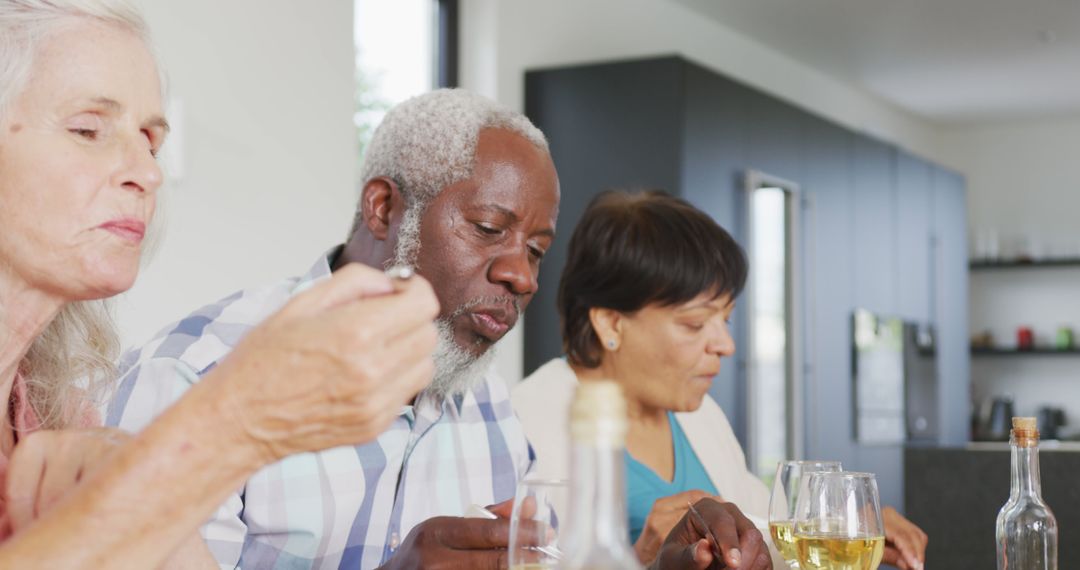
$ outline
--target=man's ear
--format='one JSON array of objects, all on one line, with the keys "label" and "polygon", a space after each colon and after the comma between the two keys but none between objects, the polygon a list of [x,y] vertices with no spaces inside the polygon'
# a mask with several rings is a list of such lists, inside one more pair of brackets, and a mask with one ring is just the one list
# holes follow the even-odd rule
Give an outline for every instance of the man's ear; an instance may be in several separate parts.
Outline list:
[{"label": "man's ear", "polygon": [[361,198],[361,207],[362,223],[375,238],[381,240],[386,240],[389,236],[393,217],[402,213],[395,210],[402,208],[404,203],[396,183],[388,177],[376,177],[367,181],[362,189]]}]

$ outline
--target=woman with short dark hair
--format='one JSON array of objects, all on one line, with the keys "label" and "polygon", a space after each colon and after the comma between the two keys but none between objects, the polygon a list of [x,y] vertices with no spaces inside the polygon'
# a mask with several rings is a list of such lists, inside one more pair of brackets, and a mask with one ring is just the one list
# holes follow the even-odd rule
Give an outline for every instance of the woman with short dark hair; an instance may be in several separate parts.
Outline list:
[{"label": "woman with short dark hair", "polygon": [[[629,526],[640,561],[647,563],[655,557],[666,535],[687,510],[687,503],[710,497],[733,503],[763,530],[767,525],[769,490],[747,469],[743,451],[719,405],[707,394],[724,358],[734,355],[736,347],[727,323],[749,272],[746,256],[734,239],[710,217],[683,200],[658,191],[632,193],[606,191],[590,203],[571,238],[557,300],[566,357],[549,361],[515,389],[512,401],[538,457],[536,477],[567,478],[569,441],[563,418],[577,383],[610,378],[621,384],[628,403],[629,428],[625,455]],[[887,508],[886,539],[922,535],[920,531],[893,510]],[[901,568],[916,568],[926,543],[900,538],[907,557]],[[776,551],[771,549],[776,567],[786,567]],[[899,563],[895,548],[892,563]]]},{"label": "woman with short dark hair", "polygon": [[[709,217],[686,202],[658,190],[633,194],[613,192],[602,193],[588,207],[571,240],[568,259],[561,278],[557,303],[561,318],[564,350],[571,364],[587,368],[600,368],[605,348],[592,322],[592,313],[598,307],[629,315],[649,305],[674,307],[701,297],[708,302],[724,298],[730,305],[745,285],[748,267],[746,256],[732,237]],[[604,341],[619,342],[614,334]]]}]

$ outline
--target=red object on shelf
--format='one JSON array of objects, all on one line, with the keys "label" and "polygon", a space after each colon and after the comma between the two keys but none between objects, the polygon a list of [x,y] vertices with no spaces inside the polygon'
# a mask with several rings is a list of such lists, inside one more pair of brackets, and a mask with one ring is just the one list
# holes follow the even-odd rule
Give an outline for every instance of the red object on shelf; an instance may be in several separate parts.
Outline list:
[{"label": "red object on shelf", "polygon": [[1017,346],[1018,350],[1030,350],[1034,348],[1034,335],[1032,329],[1029,327],[1019,327],[1017,330]]}]

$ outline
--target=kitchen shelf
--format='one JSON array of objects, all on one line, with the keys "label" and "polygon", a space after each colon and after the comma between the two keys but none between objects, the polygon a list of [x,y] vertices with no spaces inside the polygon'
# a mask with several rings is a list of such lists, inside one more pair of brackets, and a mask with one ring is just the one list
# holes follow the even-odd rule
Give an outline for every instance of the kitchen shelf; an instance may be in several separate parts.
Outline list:
[{"label": "kitchen shelf", "polygon": [[1005,269],[1046,268],[1054,268],[1056,267],[1065,268],[1069,267],[1080,268],[1080,258],[1071,257],[1067,258],[1054,258],[1030,260],[977,260],[969,262],[969,268],[974,271],[982,270]]},{"label": "kitchen shelf", "polygon": [[1008,348],[991,348],[971,347],[971,354],[974,356],[1030,356],[1043,355],[1066,356],[1080,356],[1080,348],[1065,349],[1047,348],[1037,348],[1026,350],[1020,350]]}]

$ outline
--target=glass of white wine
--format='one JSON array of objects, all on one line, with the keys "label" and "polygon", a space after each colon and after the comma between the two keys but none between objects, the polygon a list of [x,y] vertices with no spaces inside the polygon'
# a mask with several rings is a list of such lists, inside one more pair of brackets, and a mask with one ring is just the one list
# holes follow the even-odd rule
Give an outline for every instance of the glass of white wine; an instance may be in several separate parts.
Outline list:
[{"label": "glass of white wine", "polygon": [[802,570],[877,570],[882,560],[885,540],[877,482],[873,473],[841,472],[808,473],[796,505],[794,537],[798,562]]},{"label": "glass of white wine", "polygon": [[794,461],[779,461],[773,484],[769,508],[769,530],[773,541],[781,555],[792,568],[799,568],[794,541],[794,528],[795,510],[801,485],[806,483],[805,474],[816,472],[837,472],[842,470],[841,463],[836,461]]},{"label": "glass of white wine", "polygon": [[569,485],[566,480],[526,479],[518,483],[511,515],[508,551],[508,562],[511,570],[544,570],[557,568],[563,552],[559,544],[559,528],[567,513],[569,502]]}]

